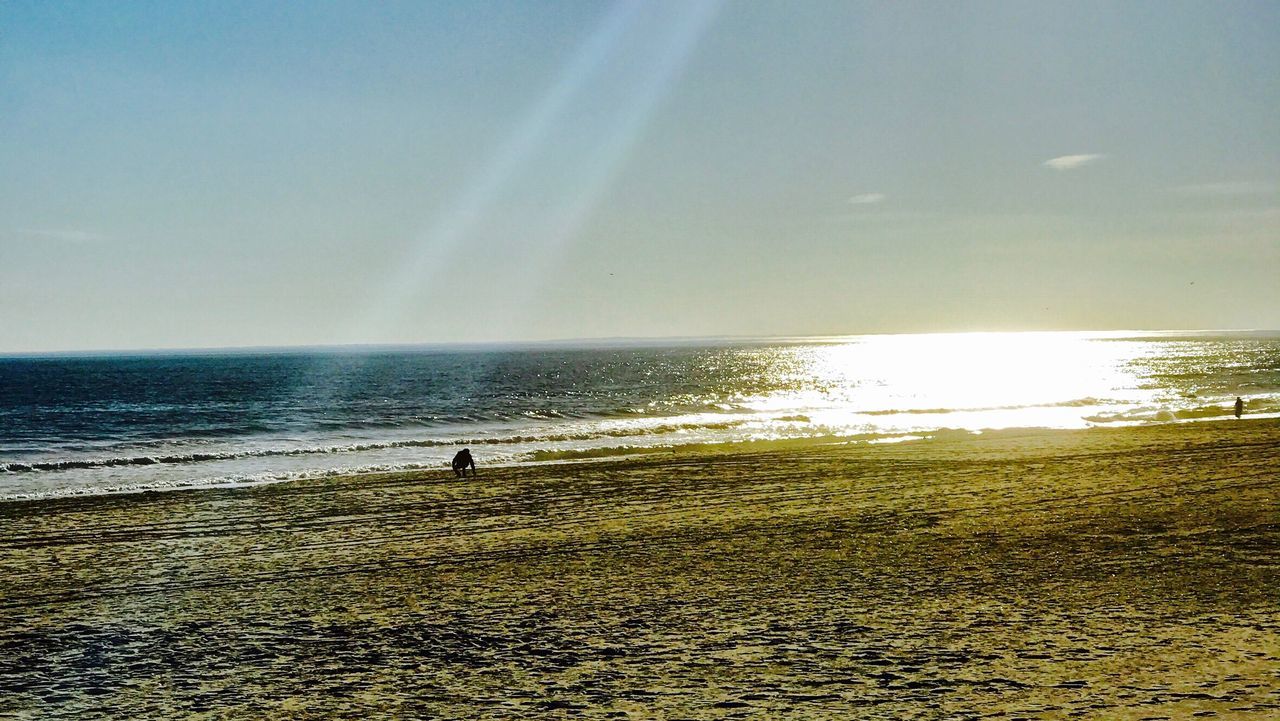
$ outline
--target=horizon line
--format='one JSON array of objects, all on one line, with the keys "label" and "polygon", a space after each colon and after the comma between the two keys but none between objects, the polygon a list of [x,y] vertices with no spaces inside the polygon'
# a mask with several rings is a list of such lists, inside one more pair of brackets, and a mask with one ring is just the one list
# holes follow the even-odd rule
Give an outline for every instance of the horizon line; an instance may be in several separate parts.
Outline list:
[{"label": "horizon line", "polygon": [[703,342],[799,342],[875,336],[981,335],[1026,334],[1071,334],[1092,333],[1123,337],[1130,334],[1202,334],[1219,333],[1280,334],[1280,329],[1250,328],[1151,328],[1146,329],[967,330],[959,331],[900,331],[832,334],[740,335],[632,336],[608,336],[511,340],[375,342],[260,345],[200,346],[162,346],[127,348],[100,348],[10,351],[0,350],[0,359],[24,358],[172,355],[270,353],[405,350],[511,349],[537,347],[570,347],[597,344],[604,346],[629,345],[653,345],[665,343],[689,344]]}]

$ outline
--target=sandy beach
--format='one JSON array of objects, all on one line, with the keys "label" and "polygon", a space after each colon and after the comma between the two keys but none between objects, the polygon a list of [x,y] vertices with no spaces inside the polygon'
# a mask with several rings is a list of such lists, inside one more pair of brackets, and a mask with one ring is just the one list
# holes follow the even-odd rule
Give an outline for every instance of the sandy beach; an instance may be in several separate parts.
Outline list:
[{"label": "sandy beach", "polygon": [[440,472],[336,478],[248,488],[0,503],[0,718],[791,718],[1106,719],[1276,718],[1280,706],[1280,420],[1268,419],[1082,431],[1016,432],[887,445],[831,445],[488,469],[465,481]]}]

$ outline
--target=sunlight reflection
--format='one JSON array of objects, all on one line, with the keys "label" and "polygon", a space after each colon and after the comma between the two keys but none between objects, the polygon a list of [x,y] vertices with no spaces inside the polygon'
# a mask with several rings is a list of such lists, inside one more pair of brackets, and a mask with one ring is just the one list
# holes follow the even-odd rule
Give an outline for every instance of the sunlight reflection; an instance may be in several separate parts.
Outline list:
[{"label": "sunlight reflection", "polygon": [[946,413],[948,426],[964,428],[991,428],[1013,426],[1081,427],[1086,424],[1081,409],[1099,412],[1116,405],[1130,405],[1149,399],[1133,369],[1133,362],[1148,352],[1143,343],[1112,339],[1089,333],[971,333],[953,334],[867,336],[832,345],[793,349],[804,361],[804,372],[813,382],[809,389],[763,395],[743,400],[743,405],[753,411],[803,411],[815,423],[837,427],[864,424],[884,430],[887,425],[902,431],[937,425],[921,416]]}]

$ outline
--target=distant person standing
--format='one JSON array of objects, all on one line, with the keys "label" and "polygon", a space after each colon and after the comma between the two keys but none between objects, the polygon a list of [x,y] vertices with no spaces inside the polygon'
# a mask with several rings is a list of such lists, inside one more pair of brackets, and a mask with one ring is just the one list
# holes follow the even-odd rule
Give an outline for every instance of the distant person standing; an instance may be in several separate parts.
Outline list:
[{"label": "distant person standing", "polygon": [[476,475],[476,466],[473,458],[469,450],[464,448],[455,455],[452,461],[452,467],[456,477],[465,478],[467,468],[470,467],[473,477]]},{"label": "distant person standing", "polygon": [[1234,408],[1234,414],[1237,419],[1241,418],[1243,413],[1244,407],[1244,402],[1241,397],[1237,397],[1235,401]]}]

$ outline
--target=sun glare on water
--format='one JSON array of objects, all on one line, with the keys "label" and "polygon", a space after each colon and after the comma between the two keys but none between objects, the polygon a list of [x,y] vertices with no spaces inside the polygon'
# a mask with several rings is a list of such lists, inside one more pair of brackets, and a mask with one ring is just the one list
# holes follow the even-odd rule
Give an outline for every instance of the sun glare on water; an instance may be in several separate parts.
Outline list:
[{"label": "sun glare on water", "polygon": [[1032,332],[863,336],[828,345],[796,349],[812,382],[812,389],[760,397],[747,404],[755,411],[802,409],[815,423],[847,430],[861,426],[883,430],[887,425],[903,431],[937,424],[936,415],[946,413],[948,426],[972,429],[1018,426],[1084,427],[1086,413],[1103,411],[1114,405],[1139,403],[1149,396],[1134,368],[1134,361],[1151,351],[1143,340],[1098,333]]}]

